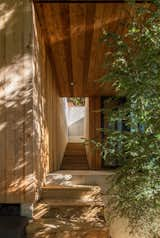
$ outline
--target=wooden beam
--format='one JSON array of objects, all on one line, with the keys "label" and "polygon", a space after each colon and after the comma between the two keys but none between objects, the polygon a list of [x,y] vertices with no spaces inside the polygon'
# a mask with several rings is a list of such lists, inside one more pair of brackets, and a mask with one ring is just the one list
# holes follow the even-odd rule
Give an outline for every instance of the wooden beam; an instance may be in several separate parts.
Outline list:
[{"label": "wooden beam", "polygon": [[[101,97],[89,97],[89,139],[94,139],[100,141],[101,139],[101,134],[98,130],[101,126],[101,114],[100,112],[96,112],[96,110],[99,110],[101,106],[100,103]],[[94,145],[91,143],[89,144],[88,153],[88,157],[90,168],[90,169],[94,169],[96,170],[101,169],[101,162],[100,151],[96,150]]]}]

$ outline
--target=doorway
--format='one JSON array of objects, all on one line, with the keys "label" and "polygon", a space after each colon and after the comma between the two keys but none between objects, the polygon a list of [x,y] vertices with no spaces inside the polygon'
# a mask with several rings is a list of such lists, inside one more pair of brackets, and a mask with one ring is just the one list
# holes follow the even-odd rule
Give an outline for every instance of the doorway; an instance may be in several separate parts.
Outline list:
[{"label": "doorway", "polygon": [[84,145],[85,139],[85,119],[86,111],[85,102],[85,98],[76,97],[76,98],[71,97],[69,98],[65,98],[65,111],[67,124],[68,134],[68,141],[62,162],[61,169],[64,170],[86,170],[89,168],[87,158],[85,144]]},{"label": "doorway", "polygon": [[84,142],[85,132],[85,98],[81,98],[80,97],[76,98],[67,98],[67,118],[68,132],[68,136],[69,142],[76,143],[82,143]]}]

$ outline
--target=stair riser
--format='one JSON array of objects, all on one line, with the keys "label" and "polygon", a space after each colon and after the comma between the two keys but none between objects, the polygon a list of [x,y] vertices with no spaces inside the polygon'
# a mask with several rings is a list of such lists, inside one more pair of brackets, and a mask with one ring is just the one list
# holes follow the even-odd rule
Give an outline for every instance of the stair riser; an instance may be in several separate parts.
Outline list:
[{"label": "stair riser", "polygon": [[86,165],[75,165],[67,166],[69,165],[65,165],[61,168],[63,168],[63,170],[67,170],[71,169],[72,170],[74,169],[79,170],[77,169],[82,170],[88,170],[88,166]]},{"label": "stair riser", "polygon": [[106,175],[97,175],[99,176],[93,175],[75,175],[71,174],[68,172],[66,172],[66,175],[60,174],[56,174],[48,175],[47,178],[47,184],[54,185],[81,185],[79,184],[88,185],[106,185],[106,180],[107,182]]},{"label": "stair riser", "polygon": [[80,143],[68,143],[68,144],[66,148],[62,162],[61,169],[66,170],[70,169],[73,170],[87,170],[88,168],[88,163],[86,155],[85,146],[84,144]]},{"label": "stair riser", "polygon": [[47,191],[42,191],[42,195],[41,196],[44,200],[45,198],[58,199],[68,199],[72,198],[76,199],[87,198],[91,198],[93,195],[94,194],[90,191],[86,192],[88,191],[76,191],[78,190],[73,191],[65,190],[67,191],[61,190],[47,190],[49,191],[45,190]]},{"label": "stair riser", "polygon": [[75,155],[79,156],[83,155],[86,156],[86,152],[84,151],[78,151],[72,150],[74,151],[65,151],[65,155]]},{"label": "stair riser", "polygon": [[63,162],[67,161],[70,162],[83,162],[87,163],[87,159],[85,158],[71,157],[64,157]]},{"label": "stair riser", "polygon": [[86,157],[82,157],[68,156],[64,156],[65,161],[66,159],[76,161],[81,161],[82,160],[87,161]]}]

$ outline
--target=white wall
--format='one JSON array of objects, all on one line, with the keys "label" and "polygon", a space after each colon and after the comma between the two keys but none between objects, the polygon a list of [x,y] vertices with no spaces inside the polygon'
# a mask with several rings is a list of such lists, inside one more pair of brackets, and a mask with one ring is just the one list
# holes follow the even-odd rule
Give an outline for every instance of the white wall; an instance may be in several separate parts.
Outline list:
[{"label": "white wall", "polygon": [[75,106],[71,107],[68,107],[67,112],[68,131],[69,138],[70,137],[83,137],[84,135],[84,125],[85,111],[85,107],[83,106]]}]

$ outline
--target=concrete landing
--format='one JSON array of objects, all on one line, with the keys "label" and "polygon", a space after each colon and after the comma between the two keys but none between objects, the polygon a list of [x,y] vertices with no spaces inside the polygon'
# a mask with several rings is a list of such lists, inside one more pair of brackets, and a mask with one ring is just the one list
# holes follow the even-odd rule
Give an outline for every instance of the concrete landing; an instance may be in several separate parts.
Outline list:
[{"label": "concrete landing", "polygon": [[97,185],[103,187],[104,184],[106,184],[107,178],[109,176],[113,174],[113,172],[111,171],[99,170],[101,171],[93,170],[74,170],[76,171],[70,170],[61,170],[59,171],[58,171],[48,174],[46,178],[46,185],[62,185],[66,186],[79,185]]}]

